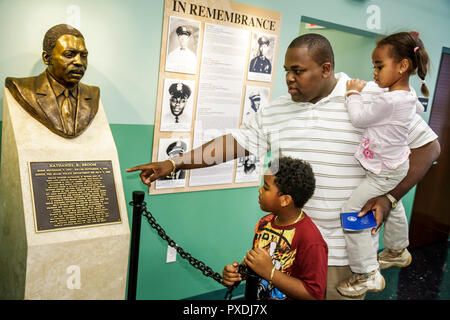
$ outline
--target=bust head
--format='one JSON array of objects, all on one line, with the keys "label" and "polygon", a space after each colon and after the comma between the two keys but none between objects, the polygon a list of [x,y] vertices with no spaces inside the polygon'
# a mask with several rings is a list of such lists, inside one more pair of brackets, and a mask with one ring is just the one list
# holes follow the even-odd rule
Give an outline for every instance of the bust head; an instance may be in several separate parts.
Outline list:
[{"label": "bust head", "polygon": [[[65,24],[60,24],[49,29],[44,36],[42,57],[47,67],[46,71],[37,76],[21,78],[9,77],[5,78],[5,85],[13,97],[28,113],[54,133],[66,138],[75,138],[85,131],[95,116],[99,107],[100,91],[98,87],[86,85],[80,82],[87,68],[87,57],[88,53],[86,49],[83,36],[77,29]],[[61,86],[68,90],[77,86],[77,90],[70,90],[72,99],[68,99],[69,104],[65,103],[66,99],[58,99],[57,95],[61,96]],[[56,87],[56,92],[53,79],[61,85]],[[66,89],[62,93],[67,93]]]},{"label": "bust head", "polygon": [[47,70],[57,81],[66,87],[72,87],[78,83],[84,75],[87,68],[87,58],[88,52],[85,45],[84,38],[80,31],[66,24],[59,24],[49,29],[44,36],[43,45],[43,51],[42,56],[44,63],[48,66]]}]

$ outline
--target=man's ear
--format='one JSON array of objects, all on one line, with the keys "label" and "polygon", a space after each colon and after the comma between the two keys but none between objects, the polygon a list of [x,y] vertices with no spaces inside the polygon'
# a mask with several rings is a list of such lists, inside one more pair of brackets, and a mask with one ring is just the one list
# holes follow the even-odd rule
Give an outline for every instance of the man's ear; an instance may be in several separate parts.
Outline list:
[{"label": "man's ear", "polygon": [[51,55],[45,51],[43,51],[42,54],[42,58],[44,62],[46,65],[50,65],[51,63]]},{"label": "man's ear", "polygon": [[322,70],[322,74],[324,78],[329,78],[332,72],[332,67],[330,62],[324,62],[321,67]]},{"label": "man's ear", "polygon": [[281,195],[280,198],[280,204],[282,207],[286,207],[290,205],[293,201],[292,197],[289,195]]}]

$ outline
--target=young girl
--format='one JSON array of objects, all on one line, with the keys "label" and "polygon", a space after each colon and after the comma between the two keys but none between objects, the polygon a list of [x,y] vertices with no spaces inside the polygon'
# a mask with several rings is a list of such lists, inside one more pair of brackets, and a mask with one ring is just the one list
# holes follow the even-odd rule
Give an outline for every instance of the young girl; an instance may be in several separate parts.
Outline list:
[{"label": "young girl", "polygon": [[[398,200],[388,193],[407,175],[409,167],[409,150],[407,140],[409,127],[416,112],[423,112],[418,106],[416,93],[409,87],[409,77],[417,72],[422,81],[421,92],[428,97],[428,90],[425,84],[425,79],[429,58],[417,33],[400,32],[381,39],[372,53],[372,59],[374,67],[374,79],[379,87],[388,89],[373,100],[372,104],[364,104],[360,93],[366,84],[363,80],[354,79],[347,81],[346,103],[351,121],[355,127],[364,128],[363,139],[356,152],[355,156],[367,171],[366,178],[354,192],[342,209],[342,213],[360,211],[368,199],[385,194],[391,202],[394,210]],[[353,274],[349,279],[338,284],[337,289],[343,296],[358,296],[370,291],[382,291],[386,283],[379,270],[395,265],[403,268],[411,263],[411,256],[407,250],[408,242],[408,227],[404,208],[399,204],[396,210],[391,211],[385,223],[384,234],[386,248],[377,258],[378,234],[371,235],[370,230],[356,232],[352,231],[344,231],[349,259],[349,264]]]}]

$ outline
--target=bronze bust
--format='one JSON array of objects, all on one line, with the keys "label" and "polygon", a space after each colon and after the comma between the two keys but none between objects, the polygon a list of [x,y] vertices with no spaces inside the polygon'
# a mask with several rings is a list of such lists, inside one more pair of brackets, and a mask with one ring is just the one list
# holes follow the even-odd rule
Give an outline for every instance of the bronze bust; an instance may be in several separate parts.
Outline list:
[{"label": "bronze bust", "polygon": [[86,48],[83,35],[77,29],[65,24],[60,24],[49,29],[44,36],[42,58],[47,67],[43,73],[35,77],[21,78],[6,77],[5,85],[16,100],[28,113],[54,133],[65,138],[75,138],[85,131],[97,113],[100,94],[99,87],[85,85],[80,82],[87,68],[87,58],[88,52]]}]

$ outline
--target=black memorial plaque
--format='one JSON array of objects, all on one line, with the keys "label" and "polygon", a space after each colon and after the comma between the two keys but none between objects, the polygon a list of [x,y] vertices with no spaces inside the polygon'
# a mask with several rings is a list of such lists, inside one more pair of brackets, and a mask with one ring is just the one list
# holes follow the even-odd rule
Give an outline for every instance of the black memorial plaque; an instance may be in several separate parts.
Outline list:
[{"label": "black memorial plaque", "polygon": [[117,223],[121,222],[119,209],[111,161],[63,161],[59,162],[30,162],[30,171],[34,204],[36,232],[49,231],[64,228],[75,228],[103,224]]}]

